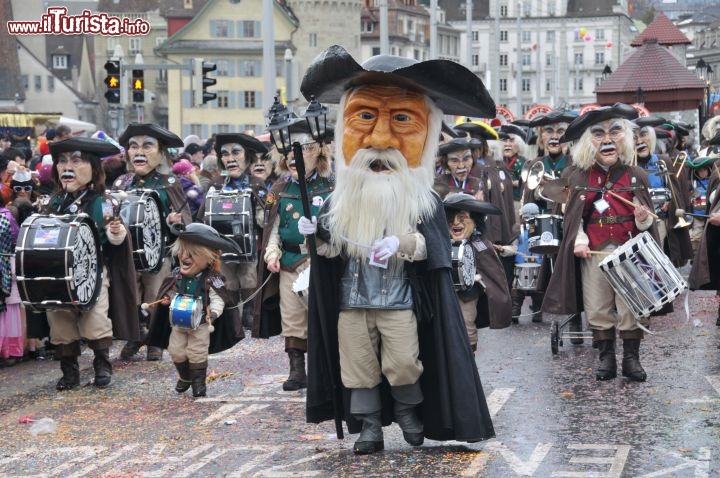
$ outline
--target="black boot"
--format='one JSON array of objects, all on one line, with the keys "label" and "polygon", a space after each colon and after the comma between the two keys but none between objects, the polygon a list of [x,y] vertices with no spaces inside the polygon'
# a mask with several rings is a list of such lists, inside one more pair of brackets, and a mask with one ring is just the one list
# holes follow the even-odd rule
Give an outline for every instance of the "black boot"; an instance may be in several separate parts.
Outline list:
[{"label": "black boot", "polygon": [[377,386],[371,389],[351,389],[350,411],[354,417],[362,422],[362,429],[358,440],[354,443],[353,450],[355,454],[363,455],[375,453],[384,449],[384,445],[381,414],[381,404],[379,388]]},{"label": "black boot", "polygon": [[570,342],[574,345],[582,345],[584,341],[583,337],[581,336],[582,332],[582,319],[580,314],[575,314],[569,321]]},{"label": "black boot", "polygon": [[414,385],[396,386],[391,388],[391,392],[395,401],[394,406],[395,419],[402,430],[405,441],[412,446],[420,446],[424,443],[423,424],[417,416],[415,409],[418,404],[422,402],[423,398],[422,392],[417,381]]},{"label": "black boot", "polygon": [[288,379],[283,384],[283,390],[288,391],[294,391],[307,387],[307,381],[305,367],[305,353],[301,350],[292,348],[287,351],[290,364],[290,371]]},{"label": "black boot", "polygon": [[633,381],[638,381],[642,382],[646,381],[647,375],[639,361],[639,353],[640,339],[623,339],[623,346],[622,375]]},{"label": "black boot", "polygon": [[56,346],[55,352],[55,356],[59,358],[61,370],[63,375],[58,381],[56,385],[56,390],[60,391],[73,389],[80,385],[80,374],[79,370],[78,357],[81,353],[79,340],[68,344],[60,344]]},{"label": "black boot", "polygon": [[207,362],[204,362],[199,364],[189,364],[190,369],[190,373],[193,397],[206,397],[206,384]]},{"label": "black boot", "polygon": [[94,350],[93,366],[95,373],[94,385],[100,388],[104,388],[110,385],[112,373],[112,366],[109,355],[109,349],[103,349],[99,350]]},{"label": "black boot", "polygon": [[159,347],[147,345],[146,360],[149,361],[161,361],[163,354],[163,349]]},{"label": "black boot", "polygon": [[716,326],[720,326],[720,306],[719,304],[718,309],[716,322]]},{"label": "black boot", "polygon": [[596,371],[596,380],[607,380],[616,378],[617,374],[617,369],[615,351],[615,339],[609,340],[597,340],[595,343],[599,351],[600,364]]},{"label": "black boot", "polygon": [[521,314],[522,307],[525,297],[523,293],[516,290],[517,289],[512,289],[511,293],[512,301],[512,321],[515,325],[519,323],[519,317]]},{"label": "black boot", "polygon": [[183,393],[189,389],[191,385],[192,381],[191,376],[189,365],[189,361],[185,361],[180,363],[174,362],[179,378],[175,386],[175,391],[178,393]]}]

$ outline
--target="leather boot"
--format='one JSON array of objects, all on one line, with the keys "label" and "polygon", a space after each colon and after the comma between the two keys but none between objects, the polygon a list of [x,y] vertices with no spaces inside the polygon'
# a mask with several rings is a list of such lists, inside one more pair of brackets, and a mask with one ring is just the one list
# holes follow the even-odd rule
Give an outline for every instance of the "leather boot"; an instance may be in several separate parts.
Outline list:
[{"label": "leather boot", "polygon": [[541,309],[542,304],[543,300],[543,296],[538,294],[531,294],[531,309],[533,313],[532,316],[532,322],[537,323],[541,323],[543,317]]},{"label": "leather boot", "polygon": [[178,393],[183,393],[189,389],[192,382],[189,365],[189,361],[185,360],[187,361],[181,362],[174,362],[179,378],[175,386],[175,391]]},{"label": "leather boot", "polygon": [[525,298],[524,294],[512,288],[511,294],[512,300],[512,321],[515,325],[519,323],[519,317],[521,314],[522,306]]},{"label": "leather boot", "polygon": [[569,321],[569,331],[571,336],[570,340],[571,344],[576,345],[582,345],[584,341],[583,337],[581,336],[582,332],[582,319],[580,314],[575,314]]},{"label": "leather boot", "polygon": [[124,360],[128,360],[132,358],[138,352],[140,347],[142,346],[141,342],[132,341],[128,341],[123,347],[120,353],[120,358]]},{"label": "leather boot", "polygon": [[630,380],[643,382],[646,380],[647,376],[639,361],[639,348],[641,339],[623,339],[623,346],[622,375],[629,378]]},{"label": "leather boot", "polygon": [[66,390],[70,390],[80,385],[80,374],[79,370],[78,357],[81,353],[79,341],[75,341],[69,344],[60,344],[56,346],[55,355],[60,361],[60,365],[63,375],[58,381],[56,385],[56,390],[61,391]]},{"label": "leather boot", "polygon": [[362,429],[359,438],[354,444],[353,449],[354,453],[361,455],[371,454],[384,449],[384,445],[381,414],[381,404],[379,386],[369,389],[351,389],[350,411],[354,417],[362,422]]},{"label": "leather boot", "polygon": [[207,362],[202,363],[189,363],[189,369],[190,373],[193,397],[206,397],[206,384]]},{"label": "leather boot", "polygon": [[402,430],[405,441],[412,446],[420,446],[424,443],[423,424],[418,417],[415,411],[416,406],[422,402],[423,398],[422,392],[418,382],[414,384],[401,386],[395,386],[391,388],[391,392],[394,399],[394,409],[395,419]]},{"label": "leather boot", "polygon": [[600,364],[596,371],[596,380],[607,380],[616,378],[617,374],[617,369],[615,351],[615,339],[607,339],[605,340],[596,340],[596,346],[599,350],[599,354]]},{"label": "leather boot", "polygon": [[305,355],[304,351],[296,349],[289,349],[287,352],[290,364],[290,371],[288,379],[283,384],[283,391],[294,391],[307,387],[307,381],[305,367]]},{"label": "leather boot", "polygon": [[112,373],[112,365],[110,361],[109,351],[112,344],[112,338],[102,338],[104,339],[90,340],[88,342],[88,347],[94,351],[93,367],[95,372],[95,376],[93,384],[97,387],[104,388],[110,385]]},{"label": "leather boot", "polygon": [[163,354],[163,349],[159,347],[153,346],[147,346],[146,359],[148,361],[161,361]]}]

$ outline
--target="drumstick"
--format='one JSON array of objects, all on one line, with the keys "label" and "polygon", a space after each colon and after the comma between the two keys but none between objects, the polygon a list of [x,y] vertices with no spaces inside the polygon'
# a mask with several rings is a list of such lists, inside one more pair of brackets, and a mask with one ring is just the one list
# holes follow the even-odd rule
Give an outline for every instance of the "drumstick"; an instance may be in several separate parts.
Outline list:
[{"label": "drumstick", "polygon": [[592,255],[609,255],[613,253],[610,251],[595,251],[591,250],[587,252]]},{"label": "drumstick", "polygon": [[[607,191],[607,193],[624,203],[630,206],[634,207],[638,207],[638,205],[631,201],[617,194],[610,190]],[[648,211],[648,214],[654,218],[658,220],[658,216],[652,212]]]},{"label": "drumstick", "polygon": [[157,304],[162,302],[169,298],[166,296],[158,300],[154,301],[150,303],[143,303],[141,304],[141,308],[142,310],[146,310],[150,307]]},{"label": "drumstick", "polygon": [[184,202],[176,212],[179,213],[187,206],[189,199],[193,199],[197,198],[198,194],[198,192],[194,190],[191,190],[186,193],[186,197]]}]

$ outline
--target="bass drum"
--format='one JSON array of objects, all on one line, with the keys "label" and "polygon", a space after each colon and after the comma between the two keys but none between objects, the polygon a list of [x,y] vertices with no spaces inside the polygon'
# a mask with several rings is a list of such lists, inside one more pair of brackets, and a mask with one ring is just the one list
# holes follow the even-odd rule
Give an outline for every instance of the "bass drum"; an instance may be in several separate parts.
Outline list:
[{"label": "bass drum", "polygon": [[120,204],[120,215],[123,222],[129,228],[133,251],[133,259],[136,271],[142,271],[155,272],[159,271],[163,264],[167,236],[158,193],[152,190],[138,190],[128,191],[111,191],[110,193]]},{"label": "bass drum", "polygon": [[226,191],[216,190],[208,193],[205,201],[204,222],[222,235],[234,241],[242,252],[242,254],[222,253],[223,262],[255,262],[257,258],[257,241],[255,235],[253,203],[250,190],[237,191],[239,190]]},{"label": "bass drum", "polygon": [[476,271],[474,255],[472,246],[467,240],[453,242],[451,255],[452,265],[451,269],[453,282],[456,290],[461,291],[470,289],[474,285]]},{"label": "bass drum", "polygon": [[100,240],[95,224],[86,214],[72,215],[46,215],[34,214],[25,220],[21,226],[15,253],[17,284],[24,305],[34,311],[42,311],[58,309],[86,310],[92,308],[98,299],[102,282],[102,257],[100,257]]}]

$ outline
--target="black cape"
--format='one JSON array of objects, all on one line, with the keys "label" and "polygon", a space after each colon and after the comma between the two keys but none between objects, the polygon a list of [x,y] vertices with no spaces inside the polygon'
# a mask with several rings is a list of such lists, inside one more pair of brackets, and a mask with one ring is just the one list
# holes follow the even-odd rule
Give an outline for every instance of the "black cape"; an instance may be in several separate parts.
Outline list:
[{"label": "black cape", "polygon": [[[494,437],[495,433],[451,277],[451,246],[448,237],[447,223],[441,200],[438,196],[435,214],[431,219],[418,225],[418,230],[425,237],[427,249],[433,253],[427,260],[406,264],[412,281],[414,306],[418,321],[420,356],[424,369],[420,382],[425,401],[417,408],[424,425],[424,435],[429,439],[474,442]],[[308,360],[308,383],[306,403],[307,422],[316,423],[332,419],[345,420],[350,433],[359,433],[362,424],[352,417],[349,411],[349,391],[341,384],[337,332],[340,292],[340,278],[344,269],[344,259],[318,256],[311,268],[311,284],[309,301]],[[381,387],[383,399],[383,425],[389,424],[393,420],[389,387],[385,379]],[[322,290],[318,291],[314,284],[322,284]],[[338,427],[338,437],[342,436],[342,429]]]},{"label": "black cape", "polygon": [[[226,306],[223,312],[213,323],[215,330],[210,335],[209,354],[219,353],[232,347],[238,342],[244,338],[244,332],[240,315],[237,308],[233,307],[236,302],[230,292],[225,287],[220,275],[210,273],[206,275],[207,287],[211,287],[223,300]],[[170,334],[172,330],[169,319],[169,306],[157,304],[150,323],[147,341],[148,345],[160,347],[166,349],[168,345]],[[167,296],[172,298],[180,270],[176,268],[163,282],[159,289],[157,299]]]}]

